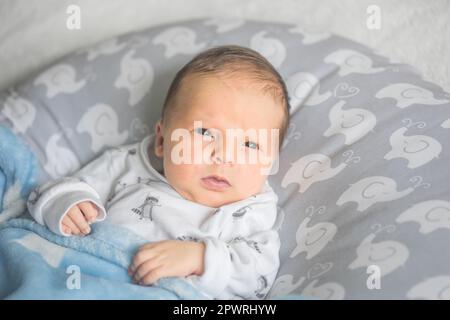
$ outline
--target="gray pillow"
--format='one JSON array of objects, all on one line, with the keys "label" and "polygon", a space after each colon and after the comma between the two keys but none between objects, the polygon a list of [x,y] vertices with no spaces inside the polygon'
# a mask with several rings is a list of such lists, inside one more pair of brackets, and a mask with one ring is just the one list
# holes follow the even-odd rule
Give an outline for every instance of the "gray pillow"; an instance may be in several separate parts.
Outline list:
[{"label": "gray pillow", "polygon": [[268,297],[290,294],[300,294],[326,299],[361,299],[450,298],[450,251],[446,248],[450,240],[450,143],[450,95],[434,84],[425,82],[411,66],[391,63],[365,46],[331,34],[308,34],[298,26],[239,20],[210,20],[195,20],[156,27],[117,37],[66,56],[23,83],[0,95],[0,124],[9,127],[27,143],[39,160],[41,170],[38,183],[69,174],[107,148],[139,140],[151,132],[159,116],[166,91],[177,70],[200,51],[216,45],[235,44],[251,47],[266,56],[286,79],[291,98],[291,124],[281,153],[278,173],[270,177],[269,182],[279,196],[279,230],[282,242],[280,271]]}]

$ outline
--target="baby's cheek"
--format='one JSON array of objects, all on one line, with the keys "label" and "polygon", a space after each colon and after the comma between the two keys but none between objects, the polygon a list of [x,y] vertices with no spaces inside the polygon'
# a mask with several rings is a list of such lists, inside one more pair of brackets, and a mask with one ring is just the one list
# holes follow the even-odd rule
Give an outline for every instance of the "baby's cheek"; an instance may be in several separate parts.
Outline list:
[{"label": "baby's cheek", "polygon": [[248,165],[241,169],[241,173],[239,176],[243,178],[238,180],[240,181],[239,185],[242,192],[248,193],[249,195],[257,193],[260,191],[266,179],[266,177],[261,172],[262,167],[258,165]]},{"label": "baby's cheek", "polygon": [[168,165],[168,167],[169,172],[168,173],[173,180],[176,181],[180,181],[180,179],[185,179],[191,176],[192,174],[191,165],[181,164],[172,164]]}]

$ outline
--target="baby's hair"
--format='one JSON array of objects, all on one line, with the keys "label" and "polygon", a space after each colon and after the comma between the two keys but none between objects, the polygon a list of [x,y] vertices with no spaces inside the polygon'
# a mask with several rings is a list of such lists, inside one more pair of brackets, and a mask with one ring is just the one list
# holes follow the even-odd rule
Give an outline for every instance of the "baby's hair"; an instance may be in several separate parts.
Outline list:
[{"label": "baby's hair", "polygon": [[278,71],[273,67],[269,61],[256,51],[248,48],[235,45],[226,45],[212,48],[202,52],[196,56],[181,69],[177,73],[168,90],[163,107],[162,114],[162,119],[169,120],[174,107],[174,100],[181,86],[183,80],[189,75],[215,75],[226,76],[234,74],[243,75],[252,79],[257,84],[261,84],[261,89],[264,93],[268,93],[282,105],[283,110],[283,120],[280,127],[279,144],[280,150],[289,124],[289,112],[290,108],[288,94],[286,85]]}]

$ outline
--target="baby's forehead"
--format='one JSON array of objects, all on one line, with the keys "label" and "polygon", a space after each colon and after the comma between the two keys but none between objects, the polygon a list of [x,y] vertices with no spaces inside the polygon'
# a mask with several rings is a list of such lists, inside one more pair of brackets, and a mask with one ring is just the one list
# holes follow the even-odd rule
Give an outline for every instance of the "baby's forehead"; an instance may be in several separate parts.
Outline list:
[{"label": "baby's forehead", "polygon": [[[178,92],[179,96],[177,97],[179,100],[183,100],[191,98],[204,99],[210,98],[215,99],[226,98],[230,95],[243,96],[254,99],[269,99],[276,100],[282,104],[281,93],[279,89],[273,82],[255,79],[246,74],[230,73],[231,74],[219,75],[190,75],[183,80],[182,85],[182,89]],[[223,94],[223,98],[219,96]]]},{"label": "baby's forehead", "polygon": [[[249,118],[255,118],[254,122],[265,128],[276,126],[281,123],[284,116],[284,105],[279,93],[272,91],[278,89],[273,82],[253,79],[248,73],[236,72],[232,73],[216,74],[189,74],[184,77],[175,98],[175,102],[170,111],[171,117],[188,119],[199,118],[209,118],[218,121],[222,116],[224,121],[229,116],[233,117],[230,113],[230,105],[236,105],[240,108],[235,108],[233,113],[238,113],[238,117]],[[265,120],[256,121],[262,109],[265,114]],[[249,108],[256,105],[258,108]],[[264,127],[262,123],[266,124]]]}]

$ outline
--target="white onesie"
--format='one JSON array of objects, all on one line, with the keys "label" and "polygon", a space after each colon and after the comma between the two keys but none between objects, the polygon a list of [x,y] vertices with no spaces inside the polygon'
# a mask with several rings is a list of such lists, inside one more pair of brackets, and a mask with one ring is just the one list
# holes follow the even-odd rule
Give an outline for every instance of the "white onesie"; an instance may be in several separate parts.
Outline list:
[{"label": "white onesie", "polygon": [[28,209],[36,221],[58,234],[68,236],[61,230],[61,221],[68,210],[77,203],[91,200],[99,209],[98,221],[120,225],[130,229],[150,242],[174,239],[186,241],[201,241],[205,242],[204,273],[200,276],[191,275],[185,279],[211,298],[226,299],[262,299],[267,293],[274,281],[279,265],[279,254],[280,242],[275,226],[277,214],[277,196],[267,182],[260,194],[217,208],[208,207],[184,198],[171,186],[162,174],[162,160],[155,156],[153,150],[154,135],[152,134],[138,143],[110,149],[71,176],[47,183],[36,189],[34,195],[29,198]]}]

